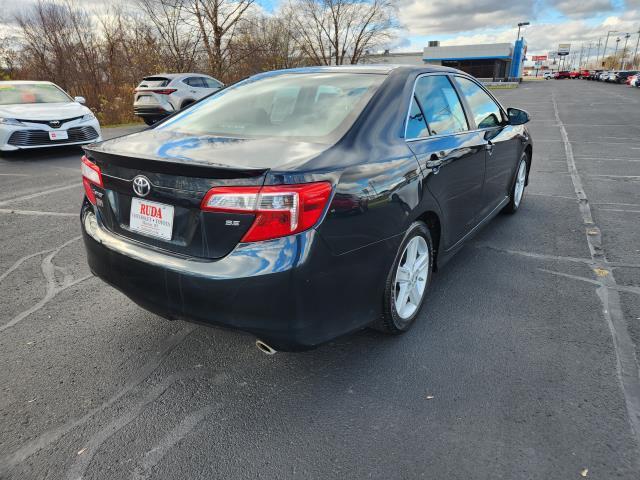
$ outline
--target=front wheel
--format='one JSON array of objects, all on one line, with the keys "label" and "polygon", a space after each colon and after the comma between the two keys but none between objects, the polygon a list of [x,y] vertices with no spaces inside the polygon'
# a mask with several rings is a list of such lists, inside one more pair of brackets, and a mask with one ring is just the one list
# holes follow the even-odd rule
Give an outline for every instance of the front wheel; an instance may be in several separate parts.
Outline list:
[{"label": "front wheel", "polygon": [[400,334],[410,329],[418,315],[424,302],[427,289],[431,279],[433,263],[433,245],[430,233],[425,224],[421,222],[414,222],[409,228],[401,245],[386,282],[383,301],[383,316],[373,327],[387,334]]},{"label": "front wheel", "polygon": [[528,157],[526,153],[523,153],[520,160],[513,185],[511,190],[510,201],[504,209],[505,212],[513,214],[520,208],[526,185],[527,175],[527,163]]}]

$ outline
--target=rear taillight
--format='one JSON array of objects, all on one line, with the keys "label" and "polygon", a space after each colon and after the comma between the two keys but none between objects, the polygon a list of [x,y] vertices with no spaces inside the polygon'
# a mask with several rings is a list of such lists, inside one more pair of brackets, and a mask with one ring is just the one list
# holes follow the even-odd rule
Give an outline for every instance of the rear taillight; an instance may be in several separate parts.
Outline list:
[{"label": "rear taillight", "polygon": [[103,188],[103,183],[100,168],[85,156],[83,156],[81,160],[81,164],[82,180],[86,195],[90,202],[95,205],[96,201],[95,194],[91,186],[93,184],[99,187]]},{"label": "rear taillight", "polygon": [[201,204],[203,210],[216,212],[239,213],[254,213],[256,217],[252,225],[242,238],[241,242],[252,242],[273,239],[301,232],[314,226],[321,217],[331,193],[332,186],[328,181],[304,184],[256,187],[213,187],[204,197]]},{"label": "rear taillight", "polygon": [[146,89],[136,89],[135,92],[137,93],[142,92],[155,93],[163,95],[169,95],[177,91],[177,89],[152,89],[154,90]]}]

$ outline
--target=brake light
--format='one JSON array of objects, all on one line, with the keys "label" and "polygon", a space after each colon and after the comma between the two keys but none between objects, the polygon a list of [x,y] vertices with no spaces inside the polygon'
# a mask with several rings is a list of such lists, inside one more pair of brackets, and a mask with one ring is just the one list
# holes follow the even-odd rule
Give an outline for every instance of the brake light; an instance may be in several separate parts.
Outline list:
[{"label": "brake light", "polygon": [[103,183],[100,168],[85,156],[83,156],[81,160],[81,164],[82,180],[86,195],[90,202],[95,205],[96,201],[95,194],[91,186],[93,184],[99,187],[103,188]]},{"label": "brake light", "polygon": [[252,213],[256,215],[254,222],[241,240],[243,242],[252,242],[272,239],[294,234],[304,231],[312,227],[317,223],[325,208],[331,193],[332,186],[328,181],[304,184],[255,187],[213,187],[204,197],[201,204],[201,208],[206,211],[234,213]]}]

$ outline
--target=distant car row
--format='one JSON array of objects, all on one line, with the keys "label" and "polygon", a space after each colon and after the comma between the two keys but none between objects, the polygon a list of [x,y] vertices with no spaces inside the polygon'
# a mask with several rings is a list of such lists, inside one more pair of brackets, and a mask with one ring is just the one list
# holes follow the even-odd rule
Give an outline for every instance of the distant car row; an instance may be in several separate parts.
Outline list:
[{"label": "distant car row", "polygon": [[583,79],[630,85],[634,87],[640,87],[639,81],[640,72],[637,70],[612,70],[608,71],[600,70],[580,70],[578,71],[567,71],[545,72],[543,75],[545,79],[575,79],[579,78]]},{"label": "distant car row", "polygon": [[594,71],[586,78],[589,80],[601,81],[611,83],[625,84],[636,87],[640,87],[638,83],[638,78],[639,70],[614,70],[612,71]]}]

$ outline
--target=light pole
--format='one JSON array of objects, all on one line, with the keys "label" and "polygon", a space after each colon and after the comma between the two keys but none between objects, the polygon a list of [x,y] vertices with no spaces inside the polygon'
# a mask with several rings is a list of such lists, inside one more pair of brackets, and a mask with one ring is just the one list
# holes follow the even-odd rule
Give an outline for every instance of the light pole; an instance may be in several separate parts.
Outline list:
[{"label": "light pole", "polygon": [[602,60],[603,62],[606,55],[606,53],[608,42],[608,41],[610,34],[615,33],[620,33],[617,31],[608,31],[604,47],[602,56]]},{"label": "light pole", "polygon": [[601,38],[600,39],[599,37],[597,46],[596,63],[596,70],[598,66],[597,64],[600,56]]},{"label": "light pole", "polygon": [[[615,62],[617,54],[617,50],[619,45],[620,40],[621,40],[619,36],[616,40],[616,46],[615,48],[613,62]],[[612,67],[616,64],[615,63],[611,65],[613,66]]]},{"label": "light pole", "polygon": [[530,25],[530,22],[521,22],[517,24],[518,26],[518,31],[516,39],[517,42],[520,38],[520,31],[521,27]]}]

